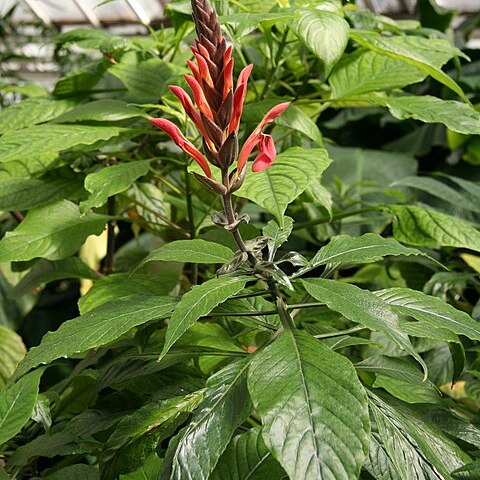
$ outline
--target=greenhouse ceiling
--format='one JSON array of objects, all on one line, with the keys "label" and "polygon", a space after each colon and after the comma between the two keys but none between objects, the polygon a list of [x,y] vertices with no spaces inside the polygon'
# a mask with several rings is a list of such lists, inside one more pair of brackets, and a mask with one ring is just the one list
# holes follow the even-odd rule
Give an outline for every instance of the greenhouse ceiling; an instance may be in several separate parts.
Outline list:
[{"label": "greenhouse ceiling", "polygon": [[[14,20],[23,23],[39,19],[46,24],[65,25],[90,24],[96,27],[119,24],[150,24],[163,19],[163,4],[168,3],[168,0],[115,0],[106,2],[101,0],[1,0],[0,5],[0,16],[4,14],[15,5],[19,5],[14,14]],[[357,3],[377,12],[393,14],[412,13],[415,7],[415,0],[358,0]],[[479,0],[437,0],[437,6],[444,8],[468,13],[480,11]]]}]

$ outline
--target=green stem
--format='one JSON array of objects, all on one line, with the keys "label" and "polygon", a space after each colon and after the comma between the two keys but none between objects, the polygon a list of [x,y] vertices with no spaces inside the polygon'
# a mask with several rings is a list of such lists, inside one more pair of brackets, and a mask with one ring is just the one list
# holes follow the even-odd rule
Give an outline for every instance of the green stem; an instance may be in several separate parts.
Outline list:
[{"label": "green stem", "polygon": [[315,335],[315,338],[319,339],[323,339],[332,338],[340,336],[347,335],[351,333],[355,333],[362,330],[366,329],[367,328],[362,326],[358,326],[352,328],[340,331],[327,333],[323,334]]},{"label": "green stem", "polygon": [[359,215],[365,213],[369,213],[374,212],[379,210],[373,206],[368,208],[364,208],[349,212],[345,212],[340,214],[333,215],[332,217],[329,216],[313,219],[309,221],[294,224],[293,230],[298,230],[321,224],[330,223],[334,222],[334,221],[353,216]]},{"label": "green stem", "polygon": [[[281,295],[278,285],[273,278],[264,278],[269,288],[272,295],[275,300],[276,308],[282,322],[284,329],[292,329],[296,327],[293,319],[288,312],[288,308]],[[247,248],[237,227],[231,231],[239,249],[243,252],[247,254],[250,263],[254,271],[258,268],[259,262],[253,253]],[[237,215],[234,210],[230,191],[228,191],[222,198],[226,216],[229,223],[235,223]],[[224,185],[228,185],[228,171],[224,171],[222,175],[222,180]]]},{"label": "green stem", "polygon": [[[108,276],[114,272],[114,265],[115,243],[115,232],[116,220],[110,220],[107,225],[107,251],[104,264],[103,273]],[[115,216],[116,212],[116,206],[115,195],[108,198],[107,208],[108,210],[108,215]]]}]

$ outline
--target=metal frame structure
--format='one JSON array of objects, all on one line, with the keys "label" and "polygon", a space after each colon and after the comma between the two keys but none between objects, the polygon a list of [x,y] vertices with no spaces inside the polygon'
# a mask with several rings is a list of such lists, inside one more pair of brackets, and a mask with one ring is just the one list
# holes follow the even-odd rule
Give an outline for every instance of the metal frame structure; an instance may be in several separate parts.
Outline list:
[{"label": "metal frame structure", "polygon": [[[160,22],[164,19],[153,14],[143,5],[140,0],[115,0],[125,6],[134,16],[135,20],[120,18],[113,20],[106,21],[101,19],[86,0],[70,0],[82,14],[84,18],[67,18],[55,21],[51,18],[43,6],[41,0],[19,0],[27,6],[34,15],[47,25],[55,24],[60,25],[89,24],[94,27],[98,28],[105,25],[134,23],[146,26],[156,22]],[[412,14],[415,9],[416,0],[357,0],[359,4],[362,4],[369,9],[377,13],[396,14]],[[480,13],[480,0],[437,0],[440,7],[460,10],[466,13]],[[163,7],[169,0],[149,0]],[[52,4],[58,3],[60,4],[68,0],[50,0]]]}]

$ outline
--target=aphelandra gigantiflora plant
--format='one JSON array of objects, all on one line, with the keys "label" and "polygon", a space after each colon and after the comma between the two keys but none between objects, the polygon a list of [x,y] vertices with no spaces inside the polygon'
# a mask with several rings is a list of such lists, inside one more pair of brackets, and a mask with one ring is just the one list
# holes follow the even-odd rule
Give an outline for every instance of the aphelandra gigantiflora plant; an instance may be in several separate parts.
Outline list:
[{"label": "aphelandra gigantiflora plant", "polygon": [[[266,239],[260,236],[250,249],[243,240],[238,228],[242,221],[248,221],[248,217],[237,213],[234,208],[231,195],[242,186],[247,172],[247,161],[253,150],[258,148],[258,154],[252,164],[252,174],[269,168],[275,160],[276,152],[273,136],[263,133],[263,129],[283,113],[288,107],[290,102],[281,103],[269,110],[239,150],[238,132],[248,85],[248,80],[253,68],[251,63],[240,72],[235,86],[233,77],[234,67],[232,49],[221,31],[216,12],[212,8],[208,0],[192,0],[192,13],[198,38],[191,48],[196,61],[187,61],[192,74],[185,74],[185,79],[192,92],[193,100],[185,90],[178,86],[170,86],[170,90],[180,101],[186,113],[199,130],[202,138],[203,154],[187,139],[176,125],[170,121],[162,118],[151,119],[152,123],[164,131],[174,143],[195,160],[205,175],[193,174],[208,189],[221,196],[224,210],[211,215],[215,224],[231,232],[239,249],[239,254],[233,265],[248,261],[256,274],[266,281],[276,301],[278,310],[284,324],[294,325],[280,294],[274,275],[277,269],[262,260],[261,251]],[[221,182],[215,179],[209,164],[219,168],[221,173]]]}]

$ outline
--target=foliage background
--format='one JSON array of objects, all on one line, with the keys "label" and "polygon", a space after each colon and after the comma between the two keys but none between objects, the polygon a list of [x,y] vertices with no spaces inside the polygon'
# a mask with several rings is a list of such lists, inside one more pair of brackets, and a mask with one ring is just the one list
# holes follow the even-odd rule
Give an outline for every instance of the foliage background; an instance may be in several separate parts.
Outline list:
[{"label": "foliage background", "polygon": [[[0,111],[0,204],[3,238],[0,242],[0,385],[0,450],[6,465],[0,476],[63,478],[159,478],[247,478],[285,478],[317,478],[300,443],[304,419],[296,419],[292,444],[279,453],[264,427],[286,410],[275,404],[282,375],[270,373],[277,360],[296,364],[288,355],[292,344],[300,349],[313,406],[344,408],[340,416],[359,437],[351,462],[341,439],[345,432],[330,416],[319,415],[320,424],[334,433],[321,436],[331,450],[316,457],[344,473],[324,473],[325,478],[406,479],[475,478],[478,473],[478,375],[480,236],[478,229],[480,142],[478,51],[463,48],[479,20],[475,16],[452,28],[455,15],[421,1],[418,20],[392,20],[334,2],[231,2],[219,19],[235,46],[237,65],[256,64],[242,124],[247,134],[272,105],[289,98],[294,103],[272,129],[280,155],[268,175],[250,174],[237,197],[237,208],[252,217],[241,233],[251,241],[262,233],[270,238],[264,260],[277,262],[276,277],[298,327],[252,357],[251,352],[270,343],[280,324],[262,282],[246,286],[248,270],[214,278],[219,265],[230,263],[236,248],[228,233],[212,225],[210,212],[221,209],[220,201],[196,182],[188,171],[194,169],[161,132],[151,129],[148,116],[167,116],[186,128],[192,139],[197,135],[167,88],[184,74],[193,32],[187,1],[172,2],[167,9],[172,24],[145,37],[127,39],[92,30],[75,30],[55,37],[58,58],[66,72],[51,92],[7,78],[1,88],[2,106],[16,103]],[[365,407],[367,390],[371,433],[351,415],[350,394]],[[167,317],[189,327],[166,355]],[[352,393],[357,381],[339,372],[353,372],[352,363],[365,389]],[[199,306],[195,296],[206,283],[207,303]],[[289,372],[284,386],[294,392],[295,372]],[[392,310],[400,319],[397,326],[388,323]],[[58,335],[44,336],[62,325]]]}]

